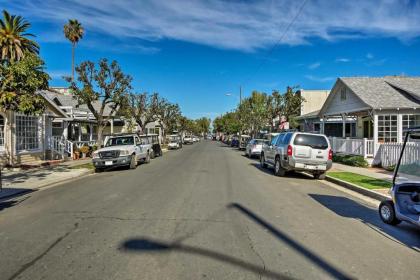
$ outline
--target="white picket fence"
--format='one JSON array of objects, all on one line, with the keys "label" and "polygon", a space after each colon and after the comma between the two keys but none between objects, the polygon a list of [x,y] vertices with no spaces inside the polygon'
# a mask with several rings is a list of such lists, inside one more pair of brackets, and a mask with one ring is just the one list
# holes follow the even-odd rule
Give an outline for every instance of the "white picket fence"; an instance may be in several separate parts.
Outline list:
[{"label": "white picket fence", "polygon": [[365,138],[361,139],[351,138],[345,138],[329,137],[330,144],[334,153],[338,153],[356,155],[360,155],[366,158],[374,156],[374,144],[373,140],[370,140]]},{"label": "white picket fence", "polygon": [[[380,145],[378,152],[379,159],[382,167],[386,167],[396,165],[398,161],[401,151],[403,144],[401,143],[385,143]],[[415,162],[420,163],[420,142],[410,142],[406,144],[406,149],[403,156],[401,163],[404,164],[409,164]]]}]

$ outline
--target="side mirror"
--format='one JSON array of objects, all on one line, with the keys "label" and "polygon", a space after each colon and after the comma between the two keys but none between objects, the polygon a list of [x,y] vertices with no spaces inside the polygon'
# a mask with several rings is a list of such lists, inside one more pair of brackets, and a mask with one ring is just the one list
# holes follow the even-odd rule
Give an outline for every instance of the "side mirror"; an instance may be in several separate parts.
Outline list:
[{"label": "side mirror", "polygon": [[103,143],[101,146],[100,144],[100,148],[104,148],[104,147]]}]

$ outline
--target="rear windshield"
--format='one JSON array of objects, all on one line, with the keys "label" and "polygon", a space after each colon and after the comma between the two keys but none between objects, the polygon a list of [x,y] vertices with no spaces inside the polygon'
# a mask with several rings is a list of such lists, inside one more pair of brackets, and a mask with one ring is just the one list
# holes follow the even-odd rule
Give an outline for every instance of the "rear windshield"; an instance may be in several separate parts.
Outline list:
[{"label": "rear windshield", "polygon": [[268,143],[268,140],[255,140],[255,144],[258,144],[256,145],[261,144]]},{"label": "rear windshield", "polygon": [[325,137],[316,135],[302,134],[297,134],[295,138],[294,139],[294,145],[307,146],[318,149],[327,149],[328,147],[328,143]]}]

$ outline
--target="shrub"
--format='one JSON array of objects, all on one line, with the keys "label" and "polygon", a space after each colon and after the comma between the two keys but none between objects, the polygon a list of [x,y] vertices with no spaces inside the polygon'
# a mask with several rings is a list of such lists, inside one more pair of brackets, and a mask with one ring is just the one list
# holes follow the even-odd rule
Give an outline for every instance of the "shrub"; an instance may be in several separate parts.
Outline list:
[{"label": "shrub", "polygon": [[355,155],[348,155],[334,154],[333,157],[333,162],[337,162],[345,164],[350,166],[363,167],[368,167],[368,163],[364,158],[363,156]]}]

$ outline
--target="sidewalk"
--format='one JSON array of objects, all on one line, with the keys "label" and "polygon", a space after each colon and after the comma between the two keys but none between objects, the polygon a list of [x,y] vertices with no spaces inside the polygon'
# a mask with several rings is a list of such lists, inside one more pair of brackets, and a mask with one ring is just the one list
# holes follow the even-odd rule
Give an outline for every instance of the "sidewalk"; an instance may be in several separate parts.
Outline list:
[{"label": "sidewalk", "polygon": [[65,181],[85,175],[93,173],[93,169],[81,168],[74,169],[74,167],[89,163],[91,162],[91,158],[87,159],[64,162],[54,166],[37,168],[26,170],[10,170],[4,169],[2,172],[2,184],[3,188],[0,192],[0,199],[11,196],[33,191],[47,186]]}]

